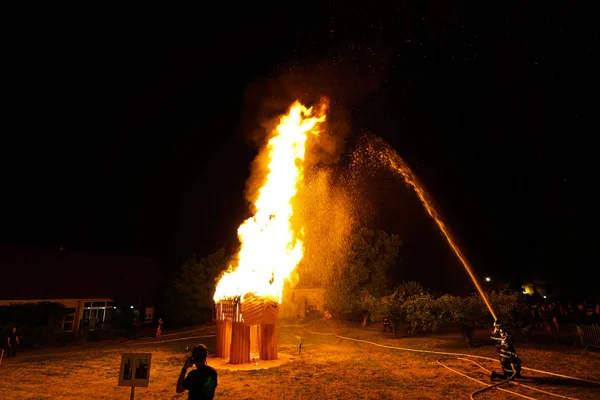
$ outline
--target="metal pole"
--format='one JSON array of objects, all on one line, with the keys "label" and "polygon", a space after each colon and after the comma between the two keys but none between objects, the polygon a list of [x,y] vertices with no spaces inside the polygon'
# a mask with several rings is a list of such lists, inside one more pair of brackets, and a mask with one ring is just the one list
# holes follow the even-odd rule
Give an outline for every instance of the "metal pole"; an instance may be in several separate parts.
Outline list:
[{"label": "metal pole", "polygon": [[135,396],[135,387],[133,386],[131,387],[130,400],[134,400]]}]

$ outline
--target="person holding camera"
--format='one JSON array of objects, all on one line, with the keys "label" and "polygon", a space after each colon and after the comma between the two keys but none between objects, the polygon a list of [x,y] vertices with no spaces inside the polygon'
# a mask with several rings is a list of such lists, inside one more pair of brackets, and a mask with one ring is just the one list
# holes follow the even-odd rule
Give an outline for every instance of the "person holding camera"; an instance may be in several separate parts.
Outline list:
[{"label": "person holding camera", "polygon": [[[189,400],[213,400],[217,383],[217,373],[215,369],[207,365],[207,360],[208,351],[206,345],[200,344],[193,349],[191,357],[187,358],[185,363],[182,369],[177,383],[176,392],[183,393],[186,389],[189,392],[188,397]],[[186,375],[187,371],[193,364],[197,368],[191,371]]]}]

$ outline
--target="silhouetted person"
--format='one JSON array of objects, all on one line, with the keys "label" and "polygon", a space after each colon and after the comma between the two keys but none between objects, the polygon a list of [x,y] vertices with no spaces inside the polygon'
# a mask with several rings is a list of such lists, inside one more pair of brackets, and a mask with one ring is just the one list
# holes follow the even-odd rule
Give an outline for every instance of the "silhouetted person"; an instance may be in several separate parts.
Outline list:
[{"label": "silhouetted person", "polygon": [[89,333],[90,325],[90,319],[87,317],[85,317],[82,321],[83,342],[87,342],[88,337]]},{"label": "silhouetted person", "polygon": [[148,365],[144,363],[139,363],[137,369],[136,367],[135,379],[146,379],[147,377]]},{"label": "silhouetted person", "polygon": [[164,326],[164,322],[162,318],[159,318],[158,323],[156,334],[156,339],[160,339],[163,331]]},{"label": "silhouetted person", "polygon": [[545,330],[545,326],[544,322],[548,322],[549,317],[549,313],[547,307],[544,305],[542,305],[539,309],[540,320],[541,324],[542,330]]},{"label": "silhouetted person", "polygon": [[383,332],[385,332],[389,329],[391,332],[392,330],[391,325],[389,317],[384,317],[382,321],[383,328]]},{"label": "silhouetted person", "polygon": [[7,342],[8,344],[8,358],[12,357],[16,357],[17,348],[20,344],[19,339],[17,332],[17,328],[13,327],[10,334],[9,334]]},{"label": "silhouetted person", "polygon": [[[181,393],[188,389],[188,400],[213,400],[217,383],[217,373],[215,369],[207,365],[207,359],[208,351],[205,345],[200,344],[193,349],[192,356],[187,359],[182,369],[177,383],[176,392]],[[186,372],[193,364],[197,368],[191,371],[186,378]]]},{"label": "silhouetted person", "polygon": [[123,380],[131,380],[132,376],[132,372],[130,359],[127,359],[127,360],[124,367],[123,376]]},{"label": "silhouetted person", "polygon": [[554,333],[558,331],[558,325],[557,321],[558,315],[558,310],[555,303],[551,303],[548,307],[547,318],[547,322],[552,332]]},{"label": "silhouetted person", "polygon": [[132,323],[132,339],[133,339],[137,340],[138,338],[139,324],[137,318],[134,317]]}]

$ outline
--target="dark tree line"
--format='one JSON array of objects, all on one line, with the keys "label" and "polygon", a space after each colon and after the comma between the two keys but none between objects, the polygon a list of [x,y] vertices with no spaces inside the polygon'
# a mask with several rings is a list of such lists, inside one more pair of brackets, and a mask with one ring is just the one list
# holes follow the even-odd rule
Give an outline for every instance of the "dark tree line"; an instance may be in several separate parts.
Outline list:
[{"label": "dark tree line", "polygon": [[176,325],[182,325],[203,323],[211,320],[214,307],[213,297],[218,279],[222,273],[228,266],[228,256],[223,248],[204,258],[198,258],[194,255],[184,261],[170,285],[166,293],[166,319]]}]

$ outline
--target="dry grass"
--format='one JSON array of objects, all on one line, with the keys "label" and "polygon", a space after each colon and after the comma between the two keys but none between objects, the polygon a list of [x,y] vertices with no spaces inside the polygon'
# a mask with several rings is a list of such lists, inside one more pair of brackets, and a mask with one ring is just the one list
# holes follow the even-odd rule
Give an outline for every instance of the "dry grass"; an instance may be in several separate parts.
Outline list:
[{"label": "dry grass", "polygon": [[[460,372],[485,382],[489,382],[489,374],[476,365],[447,356],[401,351],[341,339],[332,335],[314,335],[299,327],[281,325],[279,338],[280,352],[290,361],[270,369],[236,370],[230,367],[218,369],[219,377],[217,396],[221,398],[253,399],[462,399],[483,386],[440,366],[437,361],[441,357],[445,358],[444,363]],[[192,335],[206,335],[210,330],[205,331],[170,336],[159,342],[147,340],[90,348],[68,349],[56,352],[20,353],[17,359],[5,360],[1,367],[0,394],[2,399],[128,399],[130,389],[117,386],[121,352],[153,352],[150,387],[136,389],[136,399],[186,399],[187,395],[176,395],[173,389],[185,357],[183,348],[203,341],[209,348],[214,347],[214,337],[184,339]],[[584,352],[580,349],[549,347],[527,344],[518,347],[525,366],[600,381],[598,353]],[[349,337],[400,347],[475,354],[493,358],[496,352],[492,346],[465,348],[457,333],[417,338],[390,339],[389,335],[378,332],[377,327],[370,329],[328,327],[313,328],[322,332],[342,332]],[[600,398],[600,388],[526,372],[532,387],[575,398],[586,399]],[[532,392],[529,388],[512,386],[511,390],[539,399],[551,398],[548,394]],[[507,395],[494,390],[483,394],[477,398],[496,398]],[[498,369],[498,362],[481,360],[481,364],[488,369]],[[303,342],[302,353],[298,357],[298,343],[301,336]]]}]

